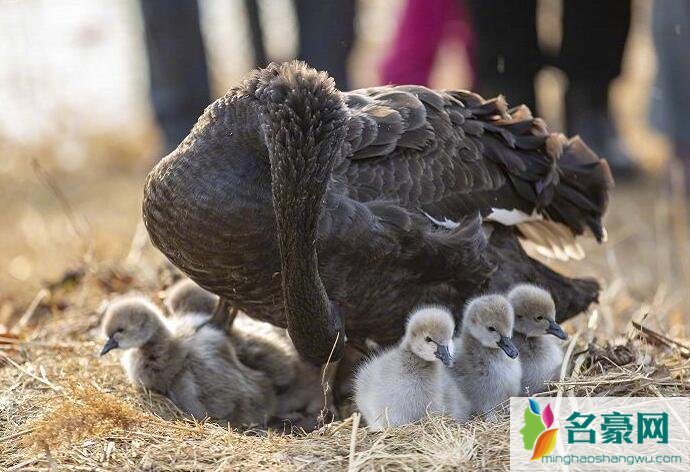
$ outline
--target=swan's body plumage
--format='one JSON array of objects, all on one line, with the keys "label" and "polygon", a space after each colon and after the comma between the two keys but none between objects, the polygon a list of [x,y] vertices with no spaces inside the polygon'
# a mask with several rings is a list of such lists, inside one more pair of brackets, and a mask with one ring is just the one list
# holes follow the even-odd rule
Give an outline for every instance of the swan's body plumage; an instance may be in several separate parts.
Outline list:
[{"label": "swan's body plumage", "polygon": [[192,314],[192,313],[203,314],[213,313],[218,303],[218,298],[209,292],[202,289],[190,279],[183,278],[172,285],[166,290],[164,302],[169,314],[178,316]]},{"label": "swan's body plumage", "polygon": [[[325,404],[320,379],[320,369],[301,361],[285,330],[266,323],[258,322],[239,312],[226,336],[226,340],[231,343],[241,363],[266,375],[273,387],[276,397],[276,413],[279,418],[297,412],[303,412],[309,417],[314,417]],[[173,316],[173,321],[178,331],[194,331],[207,324],[218,302],[218,297],[186,279],[171,286],[166,295],[166,303]]]},{"label": "swan's body plumage", "polygon": [[563,350],[558,341],[547,335],[528,337],[521,333],[516,332],[513,339],[520,353],[520,360],[522,373],[521,384],[521,394],[528,395],[542,392],[547,389],[545,382],[558,380],[563,359]]},{"label": "swan's body plumage", "polygon": [[455,340],[456,346],[457,360],[452,367],[454,379],[469,402],[471,415],[483,414],[491,418],[495,415],[494,408],[511,396],[517,396],[520,391],[521,369],[519,354],[506,338],[510,338],[513,333],[513,313],[511,305],[505,297],[498,295],[486,295],[472,300],[466,308],[460,336]]},{"label": "swan's body plumage", "polygon": [[433,353],[440,345],[450,349],[449,355],[452,356],[454,322],[450,313],[440,308],[424,308],[411,315],[404,338],[398,346],[385,350],[366,361],[358,371],[355,382],[355,403],[371,430],[380,430],[389,426],[398,426],[414,422],[432,413],[444,413],[461,422],[467,421],[469,414],[469,405],[444,365],[451,362],[450,358],[442,359]]},{"label": "swan's body plumage", "polygon": [[202,327],[197,330],[188,330],[182,325],[177,328],[167,323],[155,305],[140,297],[128,297],[111,302],[103,322],[104,331],[109,340],[103,353],[115,348],[126,349],[120,361],[131,382],[167,396],[182,410],[201,420],[209,417],[220,420],[225,420],[234,425],[264,424],[274,414],[275,398],[268,379],[263,373],[249,368],[240,363],[231,345],[220,331],[210,327]]},{"label": "swan's body plumage", "polygon": [[521,389],[523,394],[532,394],[541,392],[546,389],[545,382],[554,380],[559,377],[564,355],[561,343],[566,336],[562,329],[555,322],[555,304],[550,294],[542,288],[526,284],[520,284],[512,289],[508,294],[508,298],[513,307],[515,315],[515,323],[513,340],[520,353],[519,358],[522,372]]},{"label": "swan's body plumage", "polygon": [[[559,320],[580,312],[598,297],[598,286],[595,281],[564,278],[526,255],[517,239],[525,237],[544,250],[560,255],[579,255],[574,237],[587,232],[602,240],[605,233],[600,220],[606,208],[611,180],[609,168],[578,139],[549,133],[543,121],[532,117],[524,106],[509,110],[501,97],[489,101],[467,91],[435,91],[419,86],[379,87],[340,93],[328,77],[296,61],[254,71],[243,83],[209,106],[188,137],[150,173],[144,190],[144,220],[153,242],[173,263],[203,287],[219,295],[250,316],[288,329],[299,351],[308,358],[322,363],[331,353],[338,358],[344,337],[362,340],[367,337],[385,346],[395,343],[404,333],[404,315],[420,304],[435,303],[450,307],[458,319],[466,299],[483,290],[503,291],[517,281],[533,281],[557,293]],[[505,211],[539,218],[517,218],[515,226],[504,226]]]}]

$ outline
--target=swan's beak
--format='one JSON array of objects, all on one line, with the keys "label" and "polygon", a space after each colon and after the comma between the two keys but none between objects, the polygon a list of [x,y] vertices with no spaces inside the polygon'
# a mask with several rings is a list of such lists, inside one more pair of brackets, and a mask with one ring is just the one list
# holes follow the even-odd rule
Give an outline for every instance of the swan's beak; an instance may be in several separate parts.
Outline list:
[{"label": "swan's beak", "polygon": [[513,359],[517,357],[519,353],[517,348],[513,342],[509,337],[505,336],[501,336],[500,340],[496,344],[504,351],[506,355]]},{"label": "swan's beak", "polygon": [[549,320],[549,326],[546,331],[546,333],[551,334],[562,340],[566,340],[568,337],[567,335],[560,326],[560,325],[556,323],[552,320]]},{"label": "swan's beak", "polygon": [[442,361],[445,366],[450,366],[452,362],[452,356],[447,345],[437,344],[437,348],[435,352],[435,356]]},{"label": "swan's beak", "polygon": [[118,342],[111,337],[107,341],[104,345],[100,353],[100,357],[106,354],[112,350],[117,348],[119,347]]}]

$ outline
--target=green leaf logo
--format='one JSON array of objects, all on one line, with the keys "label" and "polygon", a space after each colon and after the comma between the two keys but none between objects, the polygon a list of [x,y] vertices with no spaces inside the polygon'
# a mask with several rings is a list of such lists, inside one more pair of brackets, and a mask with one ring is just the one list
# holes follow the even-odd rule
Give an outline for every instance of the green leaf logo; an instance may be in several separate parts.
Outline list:
[{"label": "green leaf logo", "polygon": [[554,428],[550,429],[554,422],[554,415],[549,403],[542,411],[536,400],[529,398],[528,407],[523,411],[524,424],[523,428],[519,431],[522,436],[524,449],[533,451],[531,461],[538,460],[552,452],[555,446],[558,428]]},{"label": "green leaf logo", "polygon": [[525,450],[533,450],[537,437],[546,429],[539,414],[534,414],[529,407],[524,409],[524,427],[520,430],[523,440],[523,445]]}]

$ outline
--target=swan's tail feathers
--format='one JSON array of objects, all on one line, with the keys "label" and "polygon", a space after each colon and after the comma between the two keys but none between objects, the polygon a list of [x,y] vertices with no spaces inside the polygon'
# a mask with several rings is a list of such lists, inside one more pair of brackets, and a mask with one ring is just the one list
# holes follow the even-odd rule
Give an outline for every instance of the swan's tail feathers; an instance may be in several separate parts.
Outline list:
[{"label": "swan's tail feathers", "polygon": [[[473,216],[469,215],[457,222],[450,228],[444,225],[439,225],[445,229],[428,234],[429,246],[439,253],[440,259],[455,271],[461,271],[469,280],[484,280],[495,270],[495,266],[487,257],[488,237],[482,225],[482,216],[478,213]],[[438,267],[432,267],[430,271],[439,273]],[[428,258],[429,262],[435,258]]]},{"label": "swan's tail feathers", "polygon": [[562,322],[584,311],[593,303],[597,302],[600,289],[598,282],[593,279],[570,278],[553,270],[538,260],[531,257],[523,250],[512,228],[496,225],[492,233],[488,250],[490,256],[496,260],[498,268],[491,276],[486,290],[490,292],[504,292],[508,290],[518,282],[524,282],[538,285],[553,294],[556,307],[556,322]]},{"label": "swan's tail feathers", "polygon": [[462,258],[461,264],[469,266],[480,267],[485,263],[484,258],[485,250],[488,244],[488,239],[482,228],[482,220],[481,216],[478,212],[475,216],[468,216],[459,221],[457,227],[448,233],[448,238],[466,250],[458,253]]},{"label": "swan's tail feathers", "polygon": [[[556,160],[558,175],[557,184],[551,187],[552,194],[544,210],[550,219],[564,224],[570,228],[576,236],[591,232],[600,243],[606,239],[606,233],[602,220],[607,208],[610,190],[614,183],[607,161],[598,157],[578,136],[567,140],[560,135],[551,135],[547,142],[546,151]],[[562,147],[557,146],[558,142],[562,143]]]},{"label": "swan's tail feathers", "polygon": [[545,257],[552,258],[564,261],[573,260],[582,260],[585,256],[584,249],[579,245],[574,234],[566,225],[550,220],[536,220],[518,224],[517,227],[521,236],[520,240],[525,248],[528,248]]}]

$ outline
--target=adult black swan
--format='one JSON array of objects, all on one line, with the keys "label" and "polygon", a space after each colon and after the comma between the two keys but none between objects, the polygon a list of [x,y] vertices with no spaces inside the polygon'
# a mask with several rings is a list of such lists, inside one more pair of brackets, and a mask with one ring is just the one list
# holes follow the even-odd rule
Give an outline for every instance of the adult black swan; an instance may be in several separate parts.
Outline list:
[{"label": "adult black swan", "polygon": [[612,181],[608,167],[578,139],[549,133],[542,119],[532,117],[524,106],[509,110],[501,97],[489,101],[467,91],[435,91],[419,86],[379,87],[346,92],[337,91],[331,78],[298,61],[258,69],[206,110],[188,137],[148,175],[143,204],[144,220],[154,245],[196,282],[255,318],[287,328],[298,351],[312,362],[324,362],[334,348],[333,360],[340,356],[345,339],[363,340],[366,336],[381,344],[391,344],[403,334],[406,316],[419,304],[434,303],[450,307],[459,317],[466,298],[486,290],[504,290],[516,282],[534,282],[555,294],[559,322],[585,309],[599,295],[596,281],[565,278],[525,254],[517,238],[521,237],[558,256],[580,256],[573,237],[587,232],[603,240],[602,219]]}]

